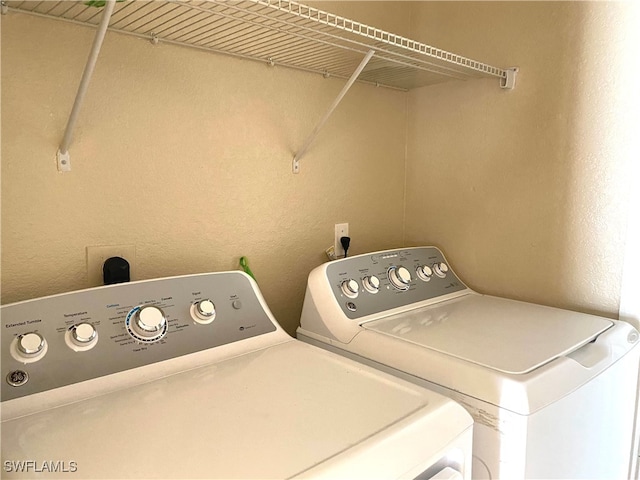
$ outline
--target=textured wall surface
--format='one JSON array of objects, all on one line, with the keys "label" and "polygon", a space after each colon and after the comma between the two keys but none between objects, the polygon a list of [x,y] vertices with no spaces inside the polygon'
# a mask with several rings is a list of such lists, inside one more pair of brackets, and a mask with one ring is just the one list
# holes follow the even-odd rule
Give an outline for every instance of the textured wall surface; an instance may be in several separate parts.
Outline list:
[{"label": "textured wall surface", "polygon": [[72,140],[72,172],[60,175],[55,169],[55,157],[92,39],[94,30],[17,13],[2,16],[2,303],[87,287],[86,246],[135,244],[137,279],[236,268],[239,256],[247,255],[269,305],[289,333],[297,326],[307,273],[324,259],[323,250],[332,243],[333,223],[349,221],[354,253],[406,245],[431,244],[441,246],[465,281],[480,291],[614,316],[618,308],[626,214],[627,166],[622,152],[629,91],[636,89],[628,72],[637,72],[638,55],[628,55],[625,26],[627,4],[611,2],[316,2],[316,6],[492,64],[521,67],[516,90],[506,93],[492,80],[454,82],[403,93],[358,84],[350,91],[302,162],[302,174],[291,175],[291,157],[340,90],[344,82],[288,70],[109,33]]},{"label": "textured wall surface", "polygon": [[469,285],[483,292],[612,316],[617,316],[624,249],[629,160],[624,149],[628,142],[629,95],[639,59],[630,54],[625,19],[629,5],[621,2],[415,2],[411,36],[493,64],[521,67],[515,91],[502,91],[494,81],[456,82],[410,92],[407,175],[406,244],[439,244]]},{"label": "textured wall surface", "polygon": [[[342,87],[343,81],[162,44],[154,46],[146,40],[108,33],[70,147],[72,172],[61,174],[56,171],[55,158],[94,34],[92,29],[11,12],[2,19],[2,304],[87,287],[86,246],[135,244],[137,279],[238,268],[238,257],[246,255],[266,299],[276,317],[290,333],[297,327],[308,272],[326,259],[324,249],[333,244],[333,223],[349,221],[354,253],[396,246],[402,242],[402,203],[392,204],[382,193],[388,188],[403,192],[406,127],[406,94],[359,84],[352,88],[302,161],[302,174],[291,174],[291,159]],[[367,9],[367,21],[387,24],[389,29],[409,25],[408,16],[397,10],[392,16],[375,5]]]}]

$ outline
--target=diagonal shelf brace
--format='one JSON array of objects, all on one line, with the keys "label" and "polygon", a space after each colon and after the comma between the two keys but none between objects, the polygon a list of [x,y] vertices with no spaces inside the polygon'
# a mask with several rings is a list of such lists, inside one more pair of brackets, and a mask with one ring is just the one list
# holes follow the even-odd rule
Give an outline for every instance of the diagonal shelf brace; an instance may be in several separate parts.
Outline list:
[{"label": "diagonal shelf brace", "polygon": [[299,173],[300,169],[299,161],[304,155],[313,141],[347,92],[356,80],[374,54],[375,50],[369,50],[359,65],[336,98],[309,136],[301,149],[296,154],[293,160],[292,168],[294,174]]},{"label": "diagonal shelf brace", "polygon": [[76,96],[66,127],[63,138],[57,152],[57,165],[60,172],[70,171],[71,167],[70,162],[70,158],[68,150],[71,142],[72,133],[75,126],[80,108],[86,94],[108,26],[111,16],[113,12],[116,0],[107,0],[101,20],[85,67]]}]

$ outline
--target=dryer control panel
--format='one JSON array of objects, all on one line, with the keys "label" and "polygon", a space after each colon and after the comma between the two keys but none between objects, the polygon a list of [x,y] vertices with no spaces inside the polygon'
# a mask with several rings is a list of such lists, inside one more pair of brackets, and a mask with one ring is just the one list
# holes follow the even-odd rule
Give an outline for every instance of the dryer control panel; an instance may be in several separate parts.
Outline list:
[{"label": "dryer control panel", "polygon": [[0,310],[2,329],[1,341],[2,401],[24,396],[139,367],[242,340],[277,330],[274,322],[262,300],[255,283],[245,273],[234,271],[183,276],[120,284],[73,292],[2,306]]},{"label": "dryer control panel", "polygon": [[467,288],[453,272],[441,251],[434,247],[414,247],[373,253],[337,260],[326,264],[326,275],[335,298],[345,315],[351,319],[357,319],[414,303],[450,294]]}]

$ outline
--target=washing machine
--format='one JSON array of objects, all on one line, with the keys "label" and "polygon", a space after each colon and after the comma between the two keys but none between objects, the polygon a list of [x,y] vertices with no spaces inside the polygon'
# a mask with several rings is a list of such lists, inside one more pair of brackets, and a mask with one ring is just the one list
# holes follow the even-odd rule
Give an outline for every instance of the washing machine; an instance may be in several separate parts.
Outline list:
[{"label": "washing machine", "polygon": [[292,339],[277,324],[253,280],[243,272],[222,272],[175,277],[107,286],[6,305],[1,308],[2,374],[2,478],[146,479],[195,478],[400,478],[469,479],[473,420],[464,409],[451,400],[390,375]]},{"label": "washing machine", "polygon": [[530,479],[628,479],[635,465],[634,447],[637,437],[635,411],[640,353],[637,331],[626,322],[480,294],[467,287],[451,268],[441,251],[434,247],[415,247],[373,253],[341,259],[319,266],[310,273],[297,338],[338,353],[443,394],[463,405],[475,419],[472,474],[473,478]]}]

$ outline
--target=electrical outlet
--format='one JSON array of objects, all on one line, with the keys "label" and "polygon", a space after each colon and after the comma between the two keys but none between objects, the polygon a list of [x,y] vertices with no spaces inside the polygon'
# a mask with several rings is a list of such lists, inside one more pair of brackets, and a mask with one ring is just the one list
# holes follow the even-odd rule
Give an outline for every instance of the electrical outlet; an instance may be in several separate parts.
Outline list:
[{"label": "electrical outlet", "polygon": [[86,257],[88,285],[92,287],[103,285],[103,264],[108,258],[115,257],[120,257],[125,259],[129,263],[130,269],[130,276],[133,281],[136,277],[135,264],[135,245],[112,245],[108,246],[86,246]]},{"label": "electrical outlet", "polygon": [[340,241],[340,237],[349,236],[349,223],[342,223],[340,224],[335,224],[334,249],[334,251],[336,258],[343,258],[345,254],[344,249]]}]

